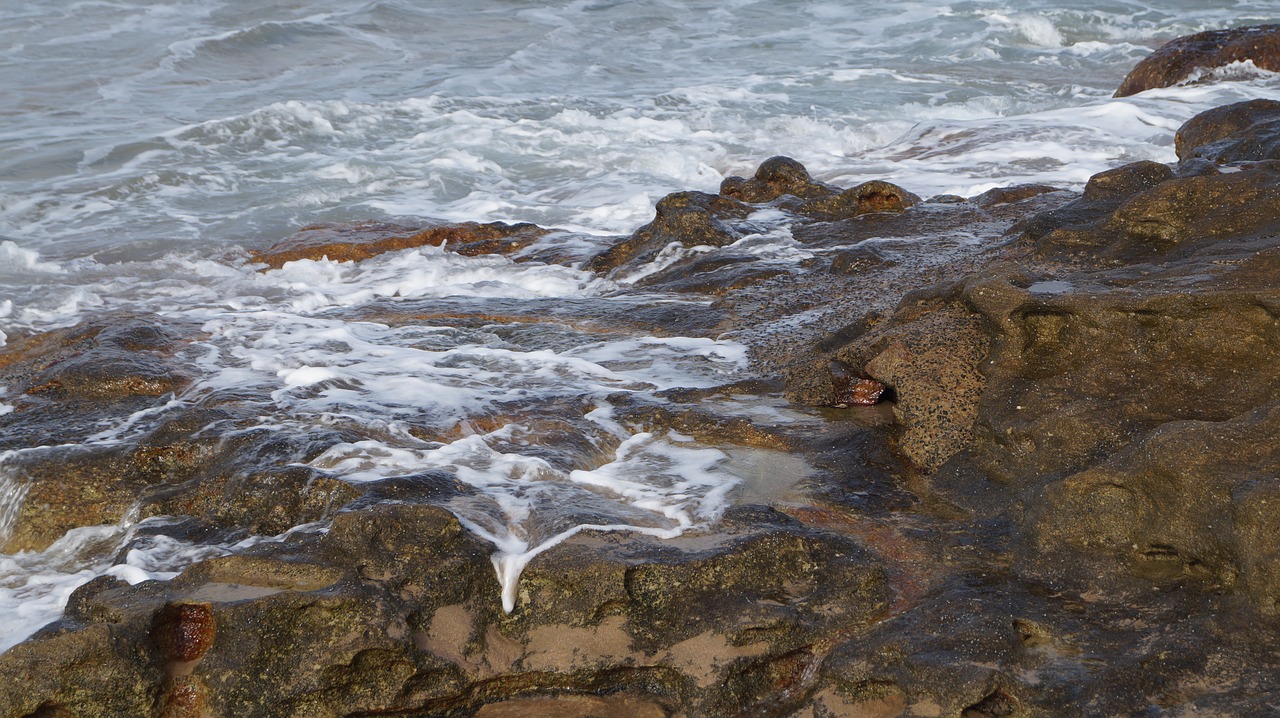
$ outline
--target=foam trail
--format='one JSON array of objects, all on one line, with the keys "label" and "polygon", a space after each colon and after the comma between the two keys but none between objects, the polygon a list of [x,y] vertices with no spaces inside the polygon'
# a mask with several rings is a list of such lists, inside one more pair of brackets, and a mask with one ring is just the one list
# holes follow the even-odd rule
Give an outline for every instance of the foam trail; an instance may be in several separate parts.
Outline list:
[{"label": "foam trail", "polygon": [[[520,426],[508,425],[487,434],[474,434],[443,445],[394,446],[372,440],[334,446],[309,464],[350,481],[371,481],[444,469],[481,492],[477,495],[451,500],[446,505],[465,527],[495,546],[492,560],[506,611],[514,611],[520,575],[533,558],[584,530],[628,531],[670,539],[692,528],[714,521],[728,504],[728,494],[741,480],[720,466],[728,457],[721,451],[694,445],[690,438],[671,431],[662,437],[648,432],[631,433],[611,420],[609,408],[601,405],[584,416],[588,423],[605,428],[619,441],[611,459],[592,469],[559,470],[541,458],[502,452],[490,446],[523,436]],[[575,520],[575,510],[618,518],[610,522]],[[574,523],[569,528],[545,531],[566,521]]]},{"label": "foam trail", "polygon": [[501,539],[468,522],[463,522],[466,527],[497,546],[499,550],[491,556],[499,586],[503,608],[506,613],[512,613],[517,604],[519,580],[522,573],[532,559],[575,535],[588,530],[607,532],[614,531],[624,531],[668,539],[679,537],[688,527],[665,529],[638,527],[626,524],[612,524],[608,525],[586,524],[576,526],[540,543],[531,549],[526,542],[510,539]]},{"label": "foam trail", "polygon": [[4,465],[5,461],[13,452],[0,453],[0,545],[8,540],[12,533],[30,487],[27,483],[19,480],[15,472]]}]

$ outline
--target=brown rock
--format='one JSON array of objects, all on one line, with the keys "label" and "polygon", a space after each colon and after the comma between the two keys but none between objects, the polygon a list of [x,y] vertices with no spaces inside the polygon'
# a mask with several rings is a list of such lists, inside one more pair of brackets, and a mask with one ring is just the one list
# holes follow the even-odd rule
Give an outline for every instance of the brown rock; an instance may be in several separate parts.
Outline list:
[{"label": "brown rock", "polygon": [[1058,188],[1041,184],[1022,184],[1003,187],[993,188],[973,198],[973,202],[978,206],[987,209],[1004,204],[1011,204],[1052,192],[1058,191]]},{"label": "brown rock", "polygon": [[858,376],[837,362],[833,362],[831,370],[831,379],[834,399],[833,404],[838,407],[857,406],[869,406],[878,403],[887,390],[886,385],[879,381]]},{"label": "brown rock", "polygon": [[1280,25],[1264,25],[1260,26],[1208,31],[1174,39],[1162,46],[1142,61],[1128,74],[1115,93],[1116,97],[1130,96],[1149,89],[1172,86],[1188,78],[1197,70],[1208,70],[1235,62],[1252,61],[1258,68],[1271,71],[1280,71]]},{"label": "brown rock", "polygon": [[743,219],[756,210],[735,199],[698,192],[677,192],[665,197],[657,203],[655,219],[625,239],[592,258],[586,263],[585,268],[598,272],[609,272],[625,266],[634,267],[651,260],[665,247],[673,243],[689,247],[701,246],[722,247],[737,241],[742,235],[726,221],[736,219]]},{"label": "brown rock", "polygon": [[876,213],[899,213],[920,202],[920,197],[894,184],[878,180],[872,180],[836,194],[824,196],[809,200],[794,207],[795,211],[807,216],[824,221],[834,221]]},{"label": "brown rock", "polygon": [[1081,224],[1070,224],[1072,218],[1060,211],[1054,221],[1067,220],[1035,241],[1035,254],[1046,259],[1076,259],[1109,263],[1131,263],[1170,259],[1222,241],[1239,242],[1254,239],[1273,231],[1280,223],[1280,165],[1256,163],[1234,173],[1202,175],[1169,179],[1152,185],[1148,189],[1129,194],[1107,214],[1107,204],[1098,202],[1078,217]]},{"label": "brown rock", "polygon": [[388,252],[424,246],[443,246],[446,250],[469,256],[484,254],[510,254],[523,249],[551,231],[529,223],[508,224],[503,222],[479,223],[471,222],[430,226],[423,228],[380,222],[360,222],[356,223],[321,224],[305,227],[292,236],[265,250],[252,252],[253,258],[271,268],[279,268],[286,262],[304,259],[316,260],[326,257],[334,261],[359,261]]},{"label": "brown rock", "polygon": [[1148,160],[1144,160],[1093,175],[1086,184],[1083,195],[1083,201],[1100,203],[1122,200],[1149,189],[1174,178],[1174,171],[1166,165]]},{"label": "brown rock", "polygon": [[328,476],[309,468],[296,466],[282,469],[212,472],[196,481],[167,491],[155,492],[143,510],[143,515],[167,515],[192,516],[215,525],[245,530],[256,535],[278,535],[295,526],[327,518],[361,495],[361,490],[349,483]]},{"label": "brown rock", "polygon": [[1278,526],[1269,503],[1280,488],[1275,476],[1280,466],[1280,456],[1272,439],[1280,425],[1280,410],[1271,405],[1224,422],[1169,422],[1098,466],[1048,485],[1034,515],[1033,531],[1040,549],[1052,553],[1068,548],[1113,558],[1127,571],[1162,585],[1174,581],[1196,581],[1209,586],[1232,588],[1239,582],[1260,611],[1277,615],[1277,591],[1271,580],[1280,568],[1274,548]]},{"label": "brown rock", "polygon": [[[893,411],[900,425],[898,448],[905,457],[927,471],[935,471],[949,458],[972,444],[978,403],[987,382],[978,367],[988,351],[989,339],[980,316],[959,302],[933,300],[904,304],[895,317],[833,347],[826,370],[837,400],[842,396],[850,400],[833,402],[850,404],[862,376],[874,383],[861,385],[861,396],[881,398],[884,390],[877,387],[893,387],[894,397]],[[789,386],[789,395],[794,399],[824,406],[833,403],[827,391],[814,396],[808,386]],[[862,367],[861,376],[845,367]]]},{"label": "brown rock", "polygon": [[804,200],[830,195],[839,192],[839,188],[813,180],[806,168],[799,162],[788,157],[776,156],[765,161],[758,168],[753,178],[730,177],[721,182],[720,195],[753,204],[767,203],[788,195]]},{"label": "brown rock", "polygon": [[189,662],[199,660],[212,646],[216,636],[216,624],[211,605],[207,603],[176,602],[167,604],[157,613],[152,634],[166,659],[179,662]]},{"label": "brown rock", "polygon": [[1219,107],[1200,113],[1186,122],[1176,133],[1175,140],[1178,157],[1184,162],[1201,158],[1220,164],[1249,161],[1280,160],[1280,102],[1258,99]]}]

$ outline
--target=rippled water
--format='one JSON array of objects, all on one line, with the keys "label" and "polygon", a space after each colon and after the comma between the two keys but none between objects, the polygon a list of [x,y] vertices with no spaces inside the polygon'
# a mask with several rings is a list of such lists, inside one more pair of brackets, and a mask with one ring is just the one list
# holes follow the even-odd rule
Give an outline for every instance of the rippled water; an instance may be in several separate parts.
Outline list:
[{"label": "rippled water", "polygon": [[[764,158],[785,153],[839,186],[884,177],[919,194],[973,194],[1005,184],[1038,180],[1076,188],[1099,170],[1140,159],[1173,160],[1172,132],[1196,111],[1227,102],[1280,95],[1275,78],[1167,89],[1117,101],[1109,96],[1134,63],[1166,38],[1210,28],[1276,21],[1273,2],[1026,2],[884,3],[820,1],[473,3],[304,1],[40,2],[6,4],[0,35],[0,337],[73,324],[89,313],[126,308],[197,321],[205,328],[197,385],[174,402],[189,404],[230,385],[253,387],[271,400],[263,421],[287,429],[338,419],[367,429],[367,439],[331,447],[313,465],[356,482],[444,467],[482,491],[483,502],[453,507],[473,529],[493,542],[509,603],[521,560],[581,525],[616,525],[667,535],[715,517],[736,479],[721,451],[676,434],[634,434],[612,420],[607,394],[720,383],[747,371],[741,347],[726,341],[650,337],[379,324],[348,313],[376,303],[451,297],[627,302],[626,287],[568,268],[410,250],[363,263],[299,262],[262,274],[246,257],[310,222],[415,216],[457,220],[530,221],[593,235],[625,234],[650,219],[656,199],[680,189],[714,190],[725,176],[749,174]],[[140,579],[165,576],[209,547],[139,553],[116,569],[85,545],[122,540],[124,524],[91,541],[69,535],[76,561],[26,555],[0,561],[0,615],[27,615],[0,643],[7,646],[56,613],[72,586],[108,569]],[[548,401],[580,397],[570,424],[600,455],[588,466],[557,465],[538,453],[538,433],[518,424],[472,432],[449,443],[424,442],[395,422],[426,413],[453,427],[513,400]],[[573,495],[596,520],[538,522],[532,517]],[[782,226],[751,239],[781,261],[797,257]],[[0,522],[21,495],[20,480],[0,473]],[[94,441],[127,441],[136,423],[125,417]],[[0,386],[0,416],[15,412],[18,400]]]}]

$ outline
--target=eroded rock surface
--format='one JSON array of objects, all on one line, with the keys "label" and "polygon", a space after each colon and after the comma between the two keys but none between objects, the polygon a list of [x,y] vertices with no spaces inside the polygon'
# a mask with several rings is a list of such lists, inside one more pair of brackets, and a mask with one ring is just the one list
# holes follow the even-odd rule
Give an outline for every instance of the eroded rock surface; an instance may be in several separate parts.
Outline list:
[{"label": "eroded rock surface", "polygon": [[[503,612],[488,545],[447,509],[477,490],[443,469],[356,485],[306,465],[331,447],[358,438],[338,421],[313,431],[275,432],[258,425],[250,397],[220,391],[146,419],[194,380],[184,351],[200,328],[121,316],[16,341],[0,353],[0,376],[16,409],[0,419],[15,446],[37,433],[85,438],[62,424],[68,412],[144,412],[129,440],[81,451],[31,452],[16,463],[28,492],[4,548],[43,549],[74,528],[119,522],[126,513],[172,519],[146,524],[130,541],[257,537],[238,550],[205,557],[168,582],[96,578],[72,594],[63,618],[0,657],[0,705],[6,715],[325,716],[851,716],[1262,715],[1278,702],[1280,551],[1280,167],[1266,153],[1276,107],[1255,101],[1197,116],[1179,132],[1179,165],[1139,162],[1096,175],[1081,194],[1040,186],[1007,187],[972,198],[919,198],[886,182],[841,189],[814,180],[796,160],[770,158],[751,179],[727,179],[719,194],[681,193],[662,200],[653,222],[596,254],[584,266],[673,298],[661,304],[544,300],[370,302],[350,316],[388,326],[486,327],[499,342],[539,328],[544,347],[577,346],[595,333],[642,331],[660,336],[733,337],[749,346],[762,377],[733,384],[611,396],[611,420],[638,432],[671,432],[720,449],[750,480],[718,526],[673,540],[585,530],[537,556],[523,572],[514,612]],[[513,397],[463,421],[405,420],[417,440],[440,443],[514,424],[555,440],[538,457],[560,472],[593,468],[619,441],[580,427],[591,406],[581,396],[539,403]],[[522,437],[511,434],[494,446],[513,451]]]}]

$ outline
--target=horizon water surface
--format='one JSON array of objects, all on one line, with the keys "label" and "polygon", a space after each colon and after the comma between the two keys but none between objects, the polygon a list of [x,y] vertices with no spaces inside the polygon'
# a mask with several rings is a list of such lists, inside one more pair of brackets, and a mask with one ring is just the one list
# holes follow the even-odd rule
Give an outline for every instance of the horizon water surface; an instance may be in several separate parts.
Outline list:
[{"label": "horizon water surface", "polygon": [[[333,0],[0,2],[0,85],[7,99],[0,116],[0,339],[70,325],[99,312],[128,311],[199,323],[206,338],[190,351],[200,374],[192,388],[142,416],[126,416],[89,434],[87,446],[128,442],[168,408],[190,407],[232,386],[259,391],[265,404],[259,426],[283,432],[339,423],[360,428],[365,438],[331,447],[309,465],[354,482],[447,469],[481,497],[451,506],[468,527],[495,545],[495,568],[509,610],[523,562],[587,524],[669,536],[716,519],[742,478],[724,452],[677,434],[634,433],[613,420],[608,394],[727,383],[751,373],[744,348],[735,341],[571,332],[524,335],[506,328],[392,327],[342,313],[374,303],[447,297],[616,302],[689,300],[628,294],[626,280],[608,281],[574,268],[410,249],[358,264],[302,261],[261,273],[248,254],[315,222],[420,217],[459,221],[525,221],[572,231],[586,247],[647,223],[658,198],[677,190],[715,191],[723,177],[749,174],[770,155],[791,155],[819,179],[843,186],[883,178],[924,196],[971,195],[1002,185],[1038,181],[1078,189],[1094,173],[1137,160],[1173,161],[1173,131],[1208,107],[1257,97],[1280,98],[1277,76],[1240,66],[1237,81],[1168,88],[1118,100],[1109,96],[1134,64],[1168,38],[1208,29],[1277,21],[1270,2],[1043,1],[892,4],[822,0],[698,2],[337,2]],[[104,572],[132,581],[169,577],[192,561],[277,537],[242,537],[222,545],[185,545],[162,536],[132,540],[140,524],[128,516],[119,526],[78,528],[44,552],[0,556],[0,648],[7,648],[59,614],[71,589]],[[403,422],[428,413],[442,427],[461,425],[507,401],[581,402],[575,429],[606,458],[586,469],[547,461],[528,427],[511,424],[443,443],[417,439]],[[21,459],[83,447],[31,446],[0,453],[0,540],[25,498]],[[604,521],[535,520],[566,502]],[[20,401],[0,385],[0,417],[19,410]],[[785,408],[755,407],[790,422]],[[795,251],[766,240],[761,251]]]}]

